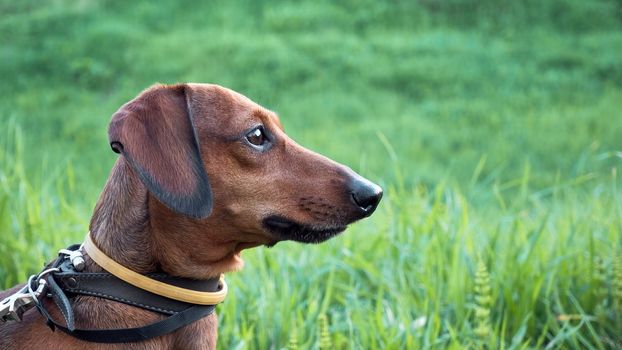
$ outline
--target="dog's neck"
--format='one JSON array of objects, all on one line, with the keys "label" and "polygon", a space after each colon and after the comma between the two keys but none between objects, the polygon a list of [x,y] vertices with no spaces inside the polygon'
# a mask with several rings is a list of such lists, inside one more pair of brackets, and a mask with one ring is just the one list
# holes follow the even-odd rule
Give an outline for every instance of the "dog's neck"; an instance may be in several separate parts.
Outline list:
[{"label": "dog's neck", "polygon": [[157,263],[153,257],[153,242],[150,238],[151,232],[149,225],[148,198],[148,191],[140,181],[126,161],[119,159],[115,164],[103,191],[96,205],[90,224],[90,231],[96,245],[109,256],[121,264],[137,272],[144,273],[155,271],[157,267]]},{"label": "dog's neck", "polygon": [[[115,164],[97,204],[90,225],[90,230],[95,244],[106,254],[121,264],[139,273],[162,271],[179,276],[194,278],[206,278],[215,277],[222,273],[241,268],[243,263],[236,254],[236,242],[225,242],[206,238],[210,231],[215,230],[210,221],[198,221],[177,214],[164,206],[151,195],[128,163],[121,157]],[[197,242],[197,231],[204,238]]]}]

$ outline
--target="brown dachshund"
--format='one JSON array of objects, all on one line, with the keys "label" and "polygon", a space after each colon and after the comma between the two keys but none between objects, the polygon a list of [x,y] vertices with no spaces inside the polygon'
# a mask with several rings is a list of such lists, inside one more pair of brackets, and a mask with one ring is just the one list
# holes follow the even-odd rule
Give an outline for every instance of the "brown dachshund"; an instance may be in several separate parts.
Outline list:
[{"label": "brown dachshund", "polygon": [[[116,162],[95,208],[90,224],[93,240],[102,251],[121,264],[139,273],[163,271],[175,276],[204,279],[239,269],[244,265],[239,253],[244,249],[262,245],[271,246],[284,239],[307,243],[322,242],[344,231],[348,224],[371,215],[382,197],[381,188],[342,165],[300,146],[285,134],[276,114],[233,91],[216,85],[200,84],[154,85],[123,106],[113,115],[109,130],[110,144],[114,151],[123,155]],[[217,341],[217,317],[213,314],[167,335],[139,343],[123,344],[86,343],[61,332],[52,332],[35,309],[25,312],[23,322],[0,324],[0,349],[214,349]],[[128,305],[94,297],[78,296],[72,300],[77,328],[96,329],[138,327],[160,319],[162,315]],[[102,271],[87,255],[86,271]],[[0,294],[0,300],[16,290],[19,286]],[[52,315],[60,319],[57,309]]]}]

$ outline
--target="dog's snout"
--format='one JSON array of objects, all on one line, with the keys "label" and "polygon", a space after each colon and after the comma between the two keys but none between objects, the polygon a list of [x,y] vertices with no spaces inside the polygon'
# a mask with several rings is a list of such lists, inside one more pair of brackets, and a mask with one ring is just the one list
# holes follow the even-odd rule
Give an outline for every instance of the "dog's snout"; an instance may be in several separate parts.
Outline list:
[{"label": "dog's snout", "polygon": [[352,181],[351,186],[351,198],[355,205],[367,216],[371,215],[377,207],[382,197],[383,192],[381,187],[363,178],[357,178]]}]

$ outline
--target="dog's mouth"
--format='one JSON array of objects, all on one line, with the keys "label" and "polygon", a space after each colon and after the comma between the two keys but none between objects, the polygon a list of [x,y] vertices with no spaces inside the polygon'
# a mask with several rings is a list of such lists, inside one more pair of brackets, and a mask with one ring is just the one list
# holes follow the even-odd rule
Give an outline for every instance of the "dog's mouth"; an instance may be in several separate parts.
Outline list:
[{"label": "dog's mouth", "polygon": [[335,236],[344,231],[347,227],[346,225],[324,226],[309,225],[297,222],[278,215],[271,215],[263,220],[264,227],[278,238],[284,240],[291,240],[304,243],[318,243],[323,242]]}]

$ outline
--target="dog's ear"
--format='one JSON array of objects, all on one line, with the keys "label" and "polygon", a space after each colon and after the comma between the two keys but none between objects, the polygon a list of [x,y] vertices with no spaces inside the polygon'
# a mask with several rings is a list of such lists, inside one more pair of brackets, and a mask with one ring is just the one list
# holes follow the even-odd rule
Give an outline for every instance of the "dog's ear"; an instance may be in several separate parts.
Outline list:
[{"label": "dog's ear", "polygon": [[202,161],[197,138],[188,107],[185,84],[172,86],[156,85],[141,93],[138,97],[122,106],[113,116],[109,128],[109,141],[114,152],[122,154],[140,177],[143,183],[156,198],[171,209],[194,218],[206,218],[212,211],[212,193],[207,174]]}]

